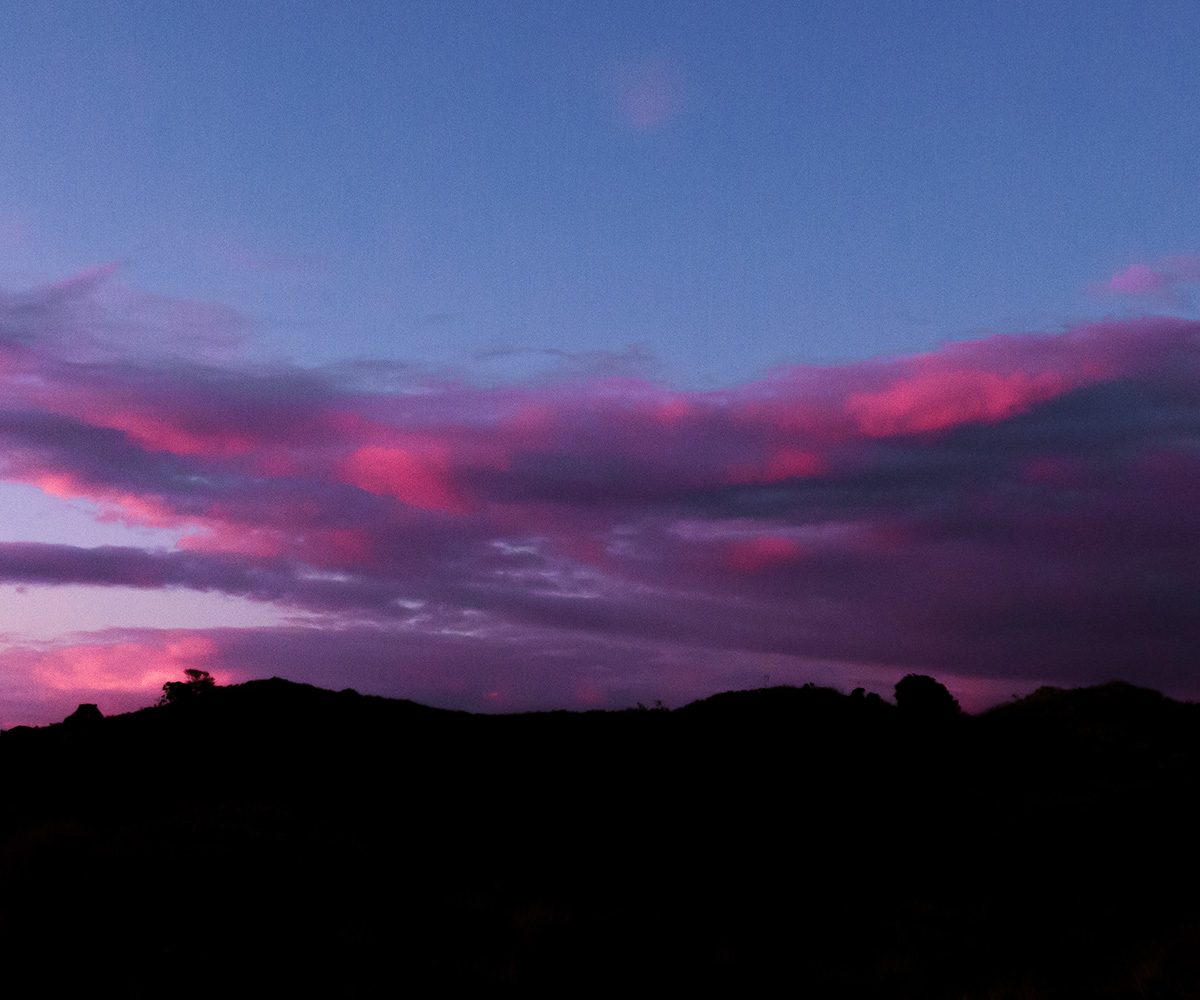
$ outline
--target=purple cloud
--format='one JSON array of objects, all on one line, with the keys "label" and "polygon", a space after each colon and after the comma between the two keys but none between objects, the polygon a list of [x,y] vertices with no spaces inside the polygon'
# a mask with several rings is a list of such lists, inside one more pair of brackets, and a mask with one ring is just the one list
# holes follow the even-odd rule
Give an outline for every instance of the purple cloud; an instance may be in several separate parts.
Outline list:
[{"label": "purple cloud", "polygon": [[[632,694],[676,700],[761,674],[799,678],[806,669],[880,679],[911,670],[949,675],[974,689],[1129,678],[1180,694],[1195,693],[1200,634],[1193,611],[1200,581],[1200,322],[1154,317],[1084,326],[1060,335],[993,336],[910,357],[785,369],[759,381],[714,392],[683,392],[631,376],[588,374],[547,384],[485,388],[423,377],[414,366],[306,368],[163,356],[109,345],[77,359],[57,334],[64,316],[89,329],[119,325],[93,279],[19,299],[0,299],[0,477],[99,504],[104,516],[182,531],[176,551],[0,542],[0,583],[194,589],[276,604],[323,628],[304,632],[352,677],[358,655],[389,682],[372,688],[469,706],[497,691],[494,707],[611,704]],[[205,661],[238,677],[286,662],[300,680],[300,632],[205,635]],[[78,663],[103,662],[107,685],[130,657],[84,652]],[[53,650],[25,653],[21,663],[60,663],[56,677],[73,676]],[[516,663],[542,664],[522,681]]]}]

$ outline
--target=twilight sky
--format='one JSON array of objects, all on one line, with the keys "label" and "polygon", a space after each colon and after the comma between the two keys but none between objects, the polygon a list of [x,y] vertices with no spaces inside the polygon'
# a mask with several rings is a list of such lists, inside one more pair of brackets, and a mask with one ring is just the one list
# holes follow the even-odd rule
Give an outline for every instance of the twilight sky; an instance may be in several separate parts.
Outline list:
[{"label": "twilight sky", "polygon": [[474,710],[679,704],[727,688],[810,681],[887,692],[904,672],[933,673],[973,710],[1039,686],[1125,679],[1200,698],[1200,60],[1200,5],[1150,1],[1053,4],[715,3],[433,3],[10,3],[0,6],[0,726],[57,721],[83,700],[112,712],[143,706],[192,665],[227,681],[270,675]]}]

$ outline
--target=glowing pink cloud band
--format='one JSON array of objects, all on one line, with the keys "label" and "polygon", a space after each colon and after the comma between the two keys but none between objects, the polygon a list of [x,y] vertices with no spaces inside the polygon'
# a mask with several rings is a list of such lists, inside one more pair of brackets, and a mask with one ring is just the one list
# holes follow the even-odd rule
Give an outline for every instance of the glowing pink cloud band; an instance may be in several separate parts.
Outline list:
[{"label": "glowing pink cloud band", "polygon": [[[995,678],[1102,679],[1118,675],[1191,691],[1200,640],[1194,610],[1200,579],[1200,323],[1162,317],[1092,324],[1058,335],[993,336],[910,357],[783,369],[758,382],[711,392],[684,392],[646,381],[599,377],[491,388],[406,374],[384,392],[347,370],[240,364],[93,344],[80,360],[72,339],[114,323],[97,291],[108,277],[101,274],[0,303],[0,476],[60,497],[93,500],[107,518],[185,531],[175,551],[0,542],[0,583],[192,588],[269,602],[319,620],[330,636],[361,628],[392,648],[424,649],[462,689],[470,669],[451,655],[469,638],[476,671],[482,649],[563,648],[564,679],[496,683],[486,692],[507,706],[603,704],[640,688],[612,680],[631,643],[662,670],[653,675],[664,694],[704,689],[681,668],[681,649],[744,663],[775,657]],[[5,670],[57,691],[50,678],[110,677],[123,649],[155,644],[144,636],[107,654],[67,649],[1,653]],[[160,649],[188,649],[219,672],[230,640],[174,632]],[[426,668],[397,655],[397,672],[429,678]],[[161,682],[154,670],[130,682],[138,693]],[[287,630],[277,633],[281,650],[299,641]]]}]

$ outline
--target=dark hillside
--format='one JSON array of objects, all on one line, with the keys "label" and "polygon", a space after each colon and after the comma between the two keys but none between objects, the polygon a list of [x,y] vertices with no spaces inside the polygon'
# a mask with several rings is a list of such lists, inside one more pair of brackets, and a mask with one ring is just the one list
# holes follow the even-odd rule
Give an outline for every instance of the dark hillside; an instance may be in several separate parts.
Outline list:
[{"label": "dark hillside", "polygon": [[64,724],[0,736],[0,939],[8,981],[78,970],[82,982],[118,981],[124,995],[209,992],[250,970],[261,986],[352,995],[440,986],[605,991],[630,983],[739,989],[785,981],[818,997],[1195,996],[1200,983],[1193,961],[1200,941],[1200,868],[1192,842],[1191,802],[1200,776],[1199,709],[1126,685],[1036,695],[973,719],[935,701],[906,705],[809,686],[723,694],[678,710],[478,716],[273,680],[253,682],[107,720],[81,713]]}]

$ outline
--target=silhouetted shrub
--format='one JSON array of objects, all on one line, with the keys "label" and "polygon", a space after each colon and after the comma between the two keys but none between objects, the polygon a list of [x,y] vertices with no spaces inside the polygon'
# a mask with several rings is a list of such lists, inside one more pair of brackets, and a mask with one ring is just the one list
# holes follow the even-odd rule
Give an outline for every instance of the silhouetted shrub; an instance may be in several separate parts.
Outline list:
[{"label": "silhouetted shrub", "polygon": [[897,707],[908,717],[929,720],[946,719],[954,717],[962,713],[960,707],[947,688],[932,677],[926,675],[908,674],[895,685],[894,694]]},{"label": "silhouetted shrub", "polygon": [[95,703],[81,703],[76,710],[64,719],[64,723],[74,726],[93,724],[104,717]]},{"label": "silhouetted shrub", "polygon": [[207,671],[191,668],[184,671],[188,681],[168,682],[163,685],[163,693],[159,701],[160,705],[176,702],[201,694],[212,689],[216,686],[214,680]]}]

